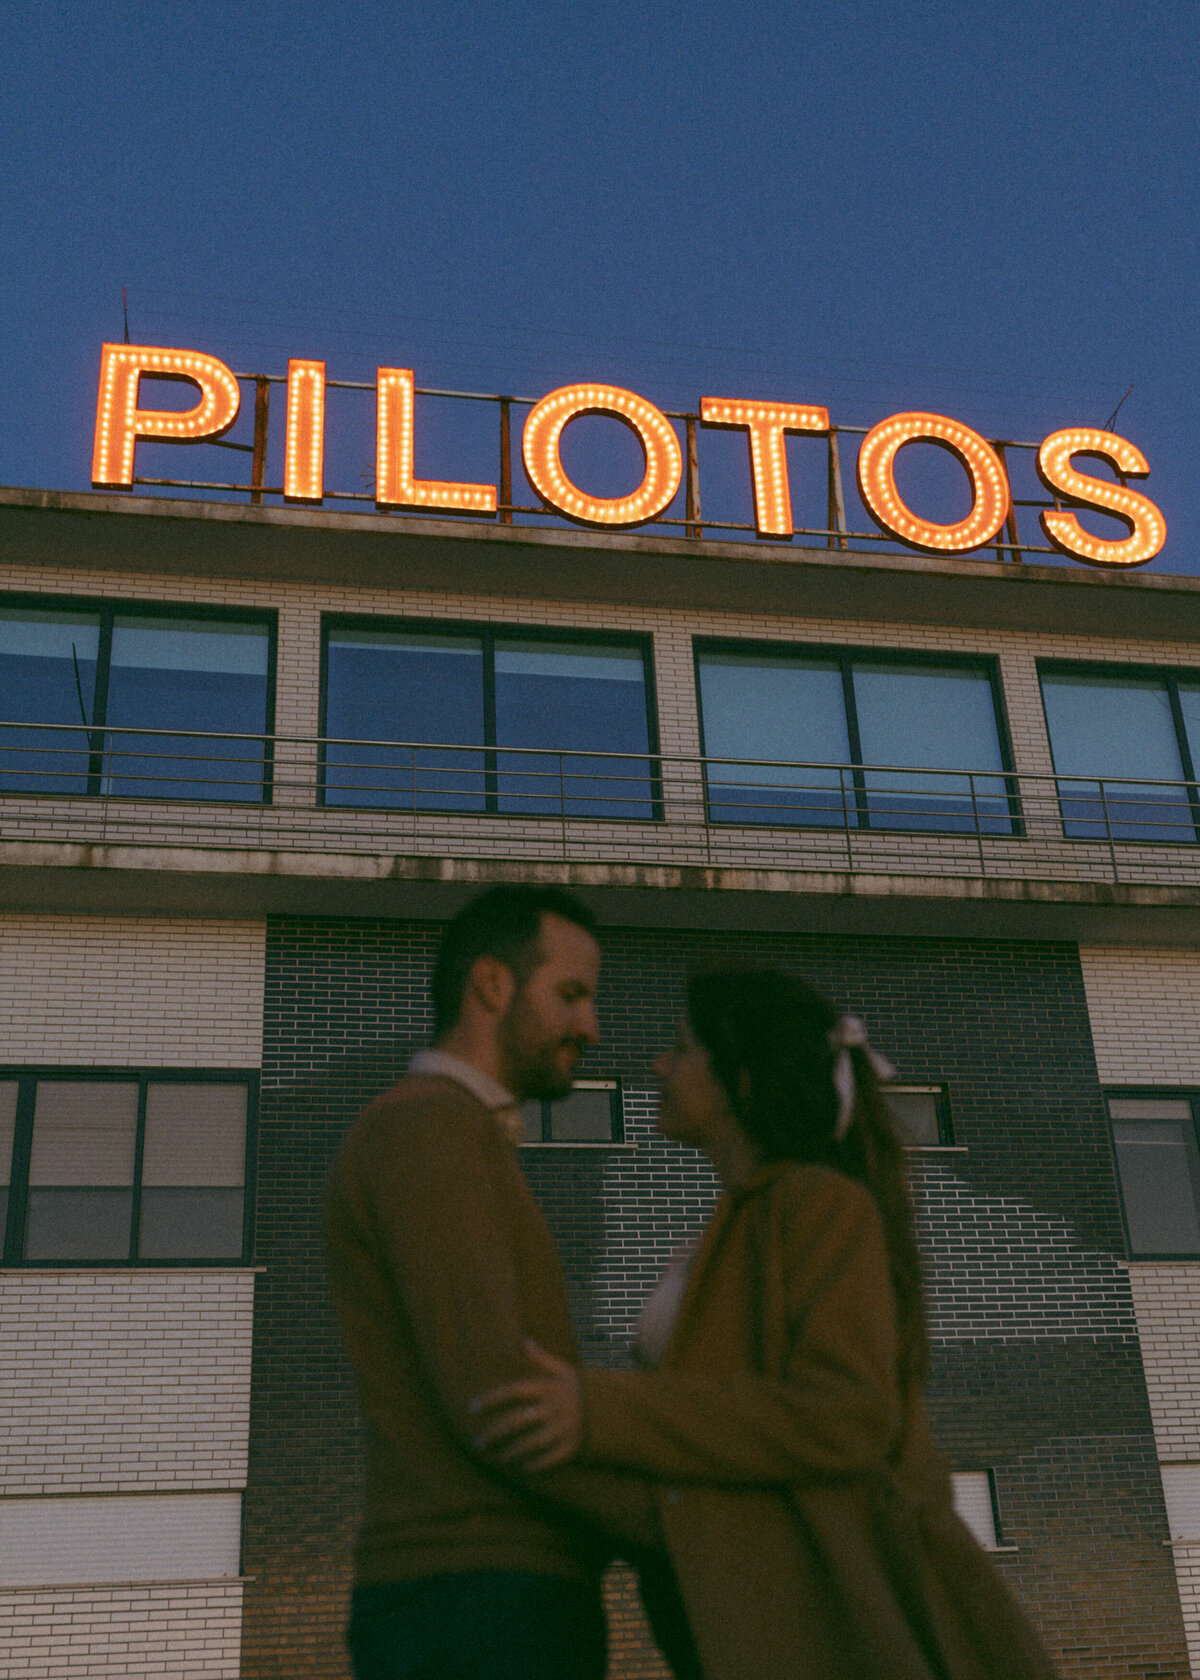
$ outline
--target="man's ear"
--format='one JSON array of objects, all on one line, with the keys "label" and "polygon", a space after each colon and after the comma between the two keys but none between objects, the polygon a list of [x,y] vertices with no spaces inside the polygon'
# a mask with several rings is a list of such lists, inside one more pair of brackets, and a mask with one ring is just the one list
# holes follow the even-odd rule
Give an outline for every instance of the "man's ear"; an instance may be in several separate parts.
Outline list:
[{"label": "man's ear", "polygon": [[505,1014],[516,992],[516,981],[512,969],[498,958],[483,954],[472,963],[468,976],[468,985],[487,1013],[498,1017]]}]

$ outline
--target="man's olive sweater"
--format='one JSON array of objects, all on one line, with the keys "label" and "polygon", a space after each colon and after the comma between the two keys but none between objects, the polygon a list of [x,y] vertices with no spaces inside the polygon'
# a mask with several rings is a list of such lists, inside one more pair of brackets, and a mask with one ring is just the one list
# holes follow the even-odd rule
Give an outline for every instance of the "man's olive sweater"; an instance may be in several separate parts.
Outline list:
[{"label": "man's olive sweater", "polygon": [[496,1117],[477,1098],[449,1077],[410,1075],[366,1107],[345,1139],[329,1177],[325,1226],[329,1280],[367,1425],[367,1469],[363,1516],[356,1548],[356,1580],[373,1583],[473,1570],[514,1568],[592,1581],[615,1546],[573,1507],[629,1542],[653,1542],[658,1531],[649,1494],[639,1477],[571,1468],[522,1480],[486,1469],[471,1445],[478,1425],[467,1408],[473,1397],[530,1371],[521,1344],[529,1337],[560,1358],[579,1360],[564,1285],[552,1238]]}]

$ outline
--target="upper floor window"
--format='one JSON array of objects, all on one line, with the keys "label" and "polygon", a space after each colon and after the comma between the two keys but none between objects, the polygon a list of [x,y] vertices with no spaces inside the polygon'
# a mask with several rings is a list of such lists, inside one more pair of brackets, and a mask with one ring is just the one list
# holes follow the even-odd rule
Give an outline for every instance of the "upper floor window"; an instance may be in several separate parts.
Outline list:
[{"label": "upper floor window", "polygon": [[326,630],[323,791],[325,804],[611,818],[652,818],[656,807],[649,648],[646,641],[501,632],[485,627],[435,629],[390,627],[360,623],[331,623]]},{"label": "upper floor window", "polygon": [[721,644],[699,644],[696,653],[710,815],[713,821],[1013,833],[1016,803],[1003,772],[1007,767],[995,675],[988,664],[966,661],[901,659],[852,653],[790,651]]},{"label": "upper floor window", "polygon": [[0,1073],[0,1251],[4,1264],[226,1262],[242,1260],[247,1252],[247,1160],[253,1113],[252,1078],[246,1075],[52,1071]]},{"label": "upper floor window", "polygon": [[263,800],[269,761],[271,629],[266,621],[195,614],[149,614],[111,606],[82,609],[0,605],[0,791],[113,795],[245,802]]},{"label": "upper floor window", "polygon": [[1042,695],[1055,768],[1061,777],[1058,792],[1065,834],[1073,838],[1145,840],[1190,843],[1197,838],[1195,771],[1200,751],[1200,676],[1186,674],[1052,665],[1041,669]]},{"label": "upper floor window", "polygon": [[1108,1092],[1107,1101],[1123,1213],[1130,1254],[1132,1258],[1192,1258],[1200,1256],[1200,1152],[1197,1141],[1196,1096],[1182,1092]]},{"label": "upper floor window", "polygon": [[902,1142],[907,1147],[922,1148],[951,1146],[954,1141],[947,1089],[944,1084],[915,1085],[889,1084],[884,1087],[884,1097]]},{"label": "upper floor window", "polygon": [[624,1136],[620,1084],[615,1080],[582,1080],[576,1082],[568,1097],[557,1099],[533,1099],[520,1105],[527,1143],[594,1144],[621,1142]]}]

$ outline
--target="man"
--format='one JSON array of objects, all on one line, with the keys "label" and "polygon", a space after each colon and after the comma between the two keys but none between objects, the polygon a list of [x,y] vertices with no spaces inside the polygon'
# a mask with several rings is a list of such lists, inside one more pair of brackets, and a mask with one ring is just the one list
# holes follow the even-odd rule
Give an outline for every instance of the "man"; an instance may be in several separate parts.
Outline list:
[{"label": "man", "polygon": [[527,1340],[572,1362],[579,1356],[553,1241],[519,1168],[520,1101],[567,1094],[580,1053],[600,1038],[594,1001],[601,960],[591,915],[574,897],[555,888],[496,887],[470,903],[447,927],[432,976],[436,1047],[414,1055],[407,1076],[363,1111],[342,1146],[331,1175],[325,1220],[331,1286],[366,1419],[368,1456],[364,1512],[356,1546],[354,1598],[349,1638],[357,1680],[603,1680],[606,1640],[598,1577],[611,1549],[579,1508],[632,1541],[655,1537],[649,1497],[636,1479],[568,1469],[521,1479],[486,1466],[476,1446],[472,1398],[531,1371]]}]

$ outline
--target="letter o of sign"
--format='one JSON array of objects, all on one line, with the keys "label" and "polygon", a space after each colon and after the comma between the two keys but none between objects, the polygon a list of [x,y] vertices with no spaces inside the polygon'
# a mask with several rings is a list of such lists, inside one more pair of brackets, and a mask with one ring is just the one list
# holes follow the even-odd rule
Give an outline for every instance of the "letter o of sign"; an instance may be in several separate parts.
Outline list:
[{"label": "letter o of sign", "polygon": [[[931,553],[966,553],[989,542],[997,534],[1008,515],[1011,503],[1007,475],[997,454],[979,433],[953,419],[925,412],[905,412],[882,421],[867,434],[859,451],[857,472],[860,495],[871,516],[882,529],[911,546]],[[931,442],[947,450],[961,462],[972,481],[973,503],[967,518],[952,525],[943,525],[918,518],[901,499],[894,481],[895,456],[905,444],[915,441]]]},{"label": "letter o of sign", "polygon": [[[525,470],[534,489],[555,511],[580,524],[603,527],[629,527],[655,519],[670,503],[678,492],[682,476],[682,454],[677,436],[669,421],[653,404],[623,388],[597,384],[579,384],[556,389],[539,401],[529,413],[523,432],[522,451]],[[624,422],[640,440],[646,462],[642,483],[632,494],[618,498],[598,498],[584,493],[567,477],[561,462],[560,445],[563,429],[576,417],[591,413],[607,414]]]}]

